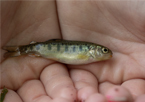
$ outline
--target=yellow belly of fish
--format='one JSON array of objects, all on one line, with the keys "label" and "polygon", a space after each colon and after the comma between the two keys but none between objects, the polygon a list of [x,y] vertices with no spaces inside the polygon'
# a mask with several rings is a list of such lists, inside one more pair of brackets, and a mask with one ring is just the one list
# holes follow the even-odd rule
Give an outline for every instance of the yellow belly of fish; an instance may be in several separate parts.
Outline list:
[{"label": "yellow belly of fish", "polygon": [[45,56],[46,58],[54,60],[62,63],[75,65],[80,64],[86,64],[92,62],[93,62],[90,58],[89,60],[89,56],[85,54],[63,54],[57,53],[59,54],[51,54],[51,56],[49,55],[50,56]]}]

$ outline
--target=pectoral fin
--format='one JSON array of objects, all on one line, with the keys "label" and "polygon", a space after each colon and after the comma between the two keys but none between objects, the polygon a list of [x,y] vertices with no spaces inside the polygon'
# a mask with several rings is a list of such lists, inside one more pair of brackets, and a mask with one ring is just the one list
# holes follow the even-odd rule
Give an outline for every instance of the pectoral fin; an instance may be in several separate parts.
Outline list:
[{"label": "pectoral fin", "polygon": [[79,59],[88,59],[88,56],[86,55],[80,54],[76,57]]},{"label": "pectoral fin", "polygon": [[95,48],[94,47],[90,47],[89,52],[90,55],[94,58],[95,58]]}]

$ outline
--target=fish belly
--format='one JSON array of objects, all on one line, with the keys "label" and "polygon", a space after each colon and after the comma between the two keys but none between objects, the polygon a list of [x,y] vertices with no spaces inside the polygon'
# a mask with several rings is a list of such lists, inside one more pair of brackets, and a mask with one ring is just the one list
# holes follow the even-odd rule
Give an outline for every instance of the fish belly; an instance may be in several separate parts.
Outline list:
[{"label": "fish belly", "polygon": [[69,64],[77,65],[78,64],[86,64],[94,61],[90,59],[89,56],[88,50],[85,47],[85,46],[78,45],[80,46],[74,45],[59,45],[55,44],[57,45],[47,44],[49,45],[41,46],[39,50],[38,50],[42,57],[43,57],[57,61],[62,63]]}]

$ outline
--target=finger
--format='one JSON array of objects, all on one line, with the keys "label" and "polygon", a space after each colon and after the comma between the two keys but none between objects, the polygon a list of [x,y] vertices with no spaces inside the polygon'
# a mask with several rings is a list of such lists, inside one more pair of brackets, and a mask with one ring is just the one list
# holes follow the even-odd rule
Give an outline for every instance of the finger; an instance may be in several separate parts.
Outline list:
[{"label": "finger", "polygon": [[[6,95],[5,94],[4,102],[23,102],[19,96],[15,91],[8,89],[8,91]],[[0,94],[1,92],[3,90],[0,90]]]},{"label": "finger", "polygon": [[126,89],[125,88],[120,86],[121,85],[116,85],[109,82],[104,82],[100,84],[99,85],[99,92],[103,94],[107,97],[108,101],[113,101],[118,102],[122,101],[120,102],[127,102],[130,101],[128,102],[132,101],[132,96],[130,92]]},{"label": "finger", "polygon": [[104,83],[100,83],[99,86],[99,92],[103,94],[107,93],[108,92],[110,88],[117,86],[118,85],[113,84],[109,82],[102,82]]},{"label": "finger", "polygon": [[119,101],[124,102],[132,102],[133,100],[132,96],[129,91],[125,88],[121,86],[116,86],[112,88],[108,90],[109,91],[105,93],[106,98],[107,96],[108,101],[112,101],[115,102],[113,101],[117,102],[121,102]]},{"label": "finger", "polygon": [[86,102],[108,102],[105,96],[104,96],[100,94],[93,94],[89,96],[86,100]]},{"label": "finger", "polygon": [[39,78],[39,76],[41,72],[43,69],[44,68],[48,65],[54,62],[55,61],[46,60],[48,59],[39,58],[35,58],[31,57],[21,56],[22,57],[18,57],[10,58],[4,61],[1,65],[1,81],[0,88],[4,87],[2,86],[6,86],[6,87],[11,89],[16,90],[26,81],[31,79],[35,79]]},{"label": "finger", "polygon": [[141,95],[145,94],[145,80],[141,79],[134,79],[126,81],[121,85],[125,87],[130,91],[134,98],[135,98]]},{"label": "finger", "polygon": [[32,81],[28,81],[25,83],[23,85],[18,91],[18,93],[22,99],[23,101],[24,102],[50,102],[51,98],[48,96],[47,95],[44,88],[43,84],[38,80],[30,80]]},{"label": "finger", "polygon": [[58,98],[63,98],[69,100],[70,102],[74,102],[76,99],[76,89],[75,89],[72,81],[69,76],[67,69],[64,65],[60,64],[56,64],[58,63],[54,64],[53,64],[45,68],[42,73],[40,79],[41,77],[42,83],[43,83],[45,88],[48,95],[54,99],[60,97]]},{"label": "finger", "polygon": [[85,101],[90,95],[95,93],[98,92],[98,85],[97,80],[93,74],[87,71],[83,70],[76,69],[72,69],[70,73],[71,73],[71,77],[74,83],[76,88],[78,91],[78,100]]},{"label": "finger", "polygon": [[135,101],[136,102],[144,102],[145,100],[145,93],[144,95],[138,96]]}]

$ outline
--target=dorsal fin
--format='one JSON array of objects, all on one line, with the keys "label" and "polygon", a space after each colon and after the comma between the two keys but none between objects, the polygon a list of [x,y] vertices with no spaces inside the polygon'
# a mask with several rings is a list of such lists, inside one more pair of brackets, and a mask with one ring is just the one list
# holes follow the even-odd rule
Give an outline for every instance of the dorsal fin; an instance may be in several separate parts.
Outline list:
[{"label": "dorsal fin", "polygon": [[38,42],[32,41],[31,40],[30,44],[34,44]]}]

